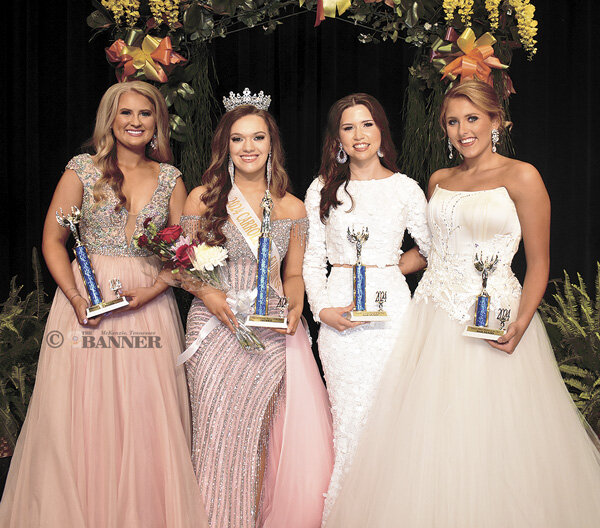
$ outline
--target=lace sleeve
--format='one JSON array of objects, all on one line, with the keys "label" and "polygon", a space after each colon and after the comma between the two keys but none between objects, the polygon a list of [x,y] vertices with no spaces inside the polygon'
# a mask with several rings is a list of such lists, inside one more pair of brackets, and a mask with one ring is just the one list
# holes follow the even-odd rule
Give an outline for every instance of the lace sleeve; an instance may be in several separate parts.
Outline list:
[{"label": "lace sleeve", "polygon": [[428,257],[431,246],[431,237],[427,221],[427,202],[423,191],[415,181],[407,177],[406,182],[407,183],[405,192],[407,216],[406,221],[407,228],[414,241],[418,245],[419,251],[423,256]]},{"label": "lace sleeve", "polygon": [[330,306],[327,290],[327,274],[326,229],[319,216],[320,192],[322,184],[316,179],[308,189],[305,201],[308,220],[308,237],[303,266],[303,275],[308,299],[315,321],[320,323],[319,314],[322,309]]},{"label": "lace sleeve", "polygon": [[308,237],[308,218],[304,217],[296,220],[292,220],[292,224],[290,232],[290,239],[298,242],[301,247],[305,248]]},{"label": "lace sleeve", "polygon": [[188,237],[193,240],[198,238],[198,232],[204,219],[200,216],[190,215],[182,215],[180,219],[180,224],[182,228],[184,236]]}]

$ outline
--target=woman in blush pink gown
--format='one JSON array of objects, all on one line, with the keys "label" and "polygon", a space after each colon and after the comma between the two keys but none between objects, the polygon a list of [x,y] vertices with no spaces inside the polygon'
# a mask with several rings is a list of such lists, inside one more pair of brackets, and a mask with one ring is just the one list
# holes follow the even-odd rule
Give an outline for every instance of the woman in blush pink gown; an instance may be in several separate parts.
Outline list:
[{"label": "woman in blush pink gown", "polygon": [[[175,367],[175,359],[183,344],[183,331],[172,292],[160,278],[161,264],[157,257],[136,246],[132,238],[142,231],[144,218],[151,217],[158,226],[177,223],[187,195],[178,170],[166,163],[171,157],[168,139],[168,114],[164,100],[154,86],[138,81],[111,86],[101,100],[93,140],[96,154],[74,156],[58,184],[48,212],[44,230],[43,253],[58,287],[49,316],[39,360],[36,384],[22,431],[17,443],[0,508],[0,526],[7,528],[43,527],[54,528],[206,528],[206,516],[189,455],[189,410],[184,369]],[[57,224],[55,210],[70,211],[73,205],[81,209],[80,236],[88,251],[99,287],[106,301],[112,297],[108,281],[119,278],[130,306],[112,314],[87,319],[87,294],[76,261],[70,263],[65,244],[70,231]]]},{"label": "woman in blush pink gown", "polygon": [[[260,205],[268,187],[272,195],[271,252],[277,251],[282,264],[270,270],[269,313],[277,313],[278,300],[283,293],[289,298],[288,329],[254,328],[255,332],[265,346],[265,350],[244,350],[233,333],[236,318],[223,292],[205,288],[196,295],[188,316],[187,344],[194,353],[186,363],[193,418],[192,454],[194,466],[212,528],[317,528],[321,522],[324,499],[333,464],[332,426],[328,399],[311,350],[309,338],[300,319],[303,305],[304,285],[301,275],[307,225],[306,213],[302,202],[287,192],[288,179],[283,167],[283,153],[276,123],[264,107],[264,100],[259,97],[252,100],[262,108],[249,104],[238,105],[223,116],[214,134],[211,163],[203,178],[204,185],[192,191],[185,206],[182,226],[188,235],[215,245],[224,245],[228,251],[227,272],[232,289],[226,294],[229,299],[247,295],[256,285],[256,242],[249,238],[249,232],[260,233],[262,213]],[[214,324],[213,328],[202,340],[200,333]]]}]

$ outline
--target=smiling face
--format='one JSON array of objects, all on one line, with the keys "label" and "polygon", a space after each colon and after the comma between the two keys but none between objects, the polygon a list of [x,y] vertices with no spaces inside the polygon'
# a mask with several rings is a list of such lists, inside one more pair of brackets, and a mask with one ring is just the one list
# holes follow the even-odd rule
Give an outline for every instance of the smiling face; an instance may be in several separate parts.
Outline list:
[{"label": "smiling face", "polygon": [[449,101],[446,112],[445,125],[446,132],[454,148],[465,158],[474,158],[484,153],[491,153],[491,130],[499,127],[498,119],[492,119],[486,111],[474,105],[467,97],[462,96],[453,98]]},{"label": "smiling face", "polygon": [[236,169],[236,174],[247,175],[256,174],[260,172],[264,173],[267,160],[271,147],[271,142],[266,121],[258,115],[251,114],[243,117],[234,122],[231,128],[229,140],[229,152]]},{"label": "smiling face", "polygon": [[144,96],[134,91],[130,91],[120,95],[116,117],[112,124],[112,130],[117,143],[131,150],[143,150],[151,140],[156,128],[155,112],[152,104],[150,100]]},{"label": "smiling face", "polygon": [[360,104],[345,109],[341,115],[339,127],[339,137],[344,149],[352,161],[365,161],[377,156],[377,152],[381,145],[381,133],[379,128],[375,122],[371,113],[366,106]]}]

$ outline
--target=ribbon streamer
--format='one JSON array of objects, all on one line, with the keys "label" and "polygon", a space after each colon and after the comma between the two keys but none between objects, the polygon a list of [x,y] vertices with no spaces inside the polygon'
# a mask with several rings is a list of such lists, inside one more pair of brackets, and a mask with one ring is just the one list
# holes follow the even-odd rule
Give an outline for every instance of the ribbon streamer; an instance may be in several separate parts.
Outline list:
[{"label": "ribbon streamer", "polygon": [[449,28],[445,36],[445,40],[439,39],[433,44],[430,57],[431,61],[439,68],[441,68],[442,78],[448,77],[453,81],[460,77],[460,82],[476,78],[493,86],[493,80],[491,74],[492,69],[508,69],[507,65],[502,64],[494,54],[493,45],[497,41],[489,31],[476,39],[475,34],[472,29],[467,27],[459,37],[454,28]]},{"label": "ribbon streamer", "polygon": [[[188,59],[173,51],[170,37],[160,38],[149,35],[143,36],[142,30],[131,30],[127,36],[127,42],[121,39],[116,40],[110,47],[106,49],[106,54],[109,61],[116,64],[116,75],[119,82],[126,81],[135,76],[140,72],[149,80],[160,82],[168,82],[167,73],[175,65]],[[136,41],[141,45],[135,45]]]}]

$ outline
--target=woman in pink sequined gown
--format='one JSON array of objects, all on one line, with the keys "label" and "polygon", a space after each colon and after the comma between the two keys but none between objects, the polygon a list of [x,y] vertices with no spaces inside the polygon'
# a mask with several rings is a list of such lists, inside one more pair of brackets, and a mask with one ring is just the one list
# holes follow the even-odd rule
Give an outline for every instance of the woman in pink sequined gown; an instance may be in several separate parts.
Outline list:
[{"label": "woman in pink sequined gown", "polygon": [[[168,115],[162,95],[152,86],[139,81],[114,85],[106,92],[100,104],[93,141],[96,154],[73,157],[58,184],[44,226],[43,253],[58,287],[49,316],[40,355],[36,383],[25,423],[18,440],[0,509],[0,525],[4,528],[46,527],[51,528],[187,528],[206,526],[206,517],[189,456],[189,411],[184,371],[174,365],[183,343],[183,331],[172,292],[159,277],[161,265],[157,258],[134,245],[133,236],[141,231],[143,219],[151,216],[159,227],[178,221],[186,195],[179,171],[166,163],[171,157],[168,139]],[[75,261],[71,263],[64,245],[70,232],[56,223],[55,211],[61,208],[67,213],[75,205],[81,210],[80,237],[87,248],[98,284],[105,300],[112,296],[108,282],[119,277],[130,303],[126,309],[92,319],[86,319],[87,294]]]},{"label": "woman in pink sequined gown", "polygon": [[[260,204],[267,188],[267,158],[272,157],[272,181],[270,188],[273,201],[271,236],[283,263],[281,269],[284,293],[289,299],[288,330],[254,329],[266,349],[245,351],[232,333],[236,319],[223,292],[206,288],[197,293],[189,313],[186,340],[189,347],[213,316],[222,322],[207,335],[186,365],[191,400],[193,425],[192,448],[193,462],[212,528],[317,528],[321,522],[324,498],[333,465],[332,429],[328,398],[311,351],[309,338],[300,319],[303,305],[304,285],[301,275],[307,224],[306,213],[302,202],[287,192],[288,180],[283,167],[283,153],[275,120],[263,109],[246,104],[227,112],[220,121],[213,139],[211,164],[204,176],[204,185],[193,190],[186,203],[182,223],[186,234],[214,245],[224,245],[228,251],[228,273],[231,286],[230,297],[254,289],[256,282],[257,261],[241,230],[234,224],[227,208],[235,192],[247,204],[244,223],[252,215],[262,219]],[[273,287],[268,295],[272,314],[278,302],[278,295]]]}]

